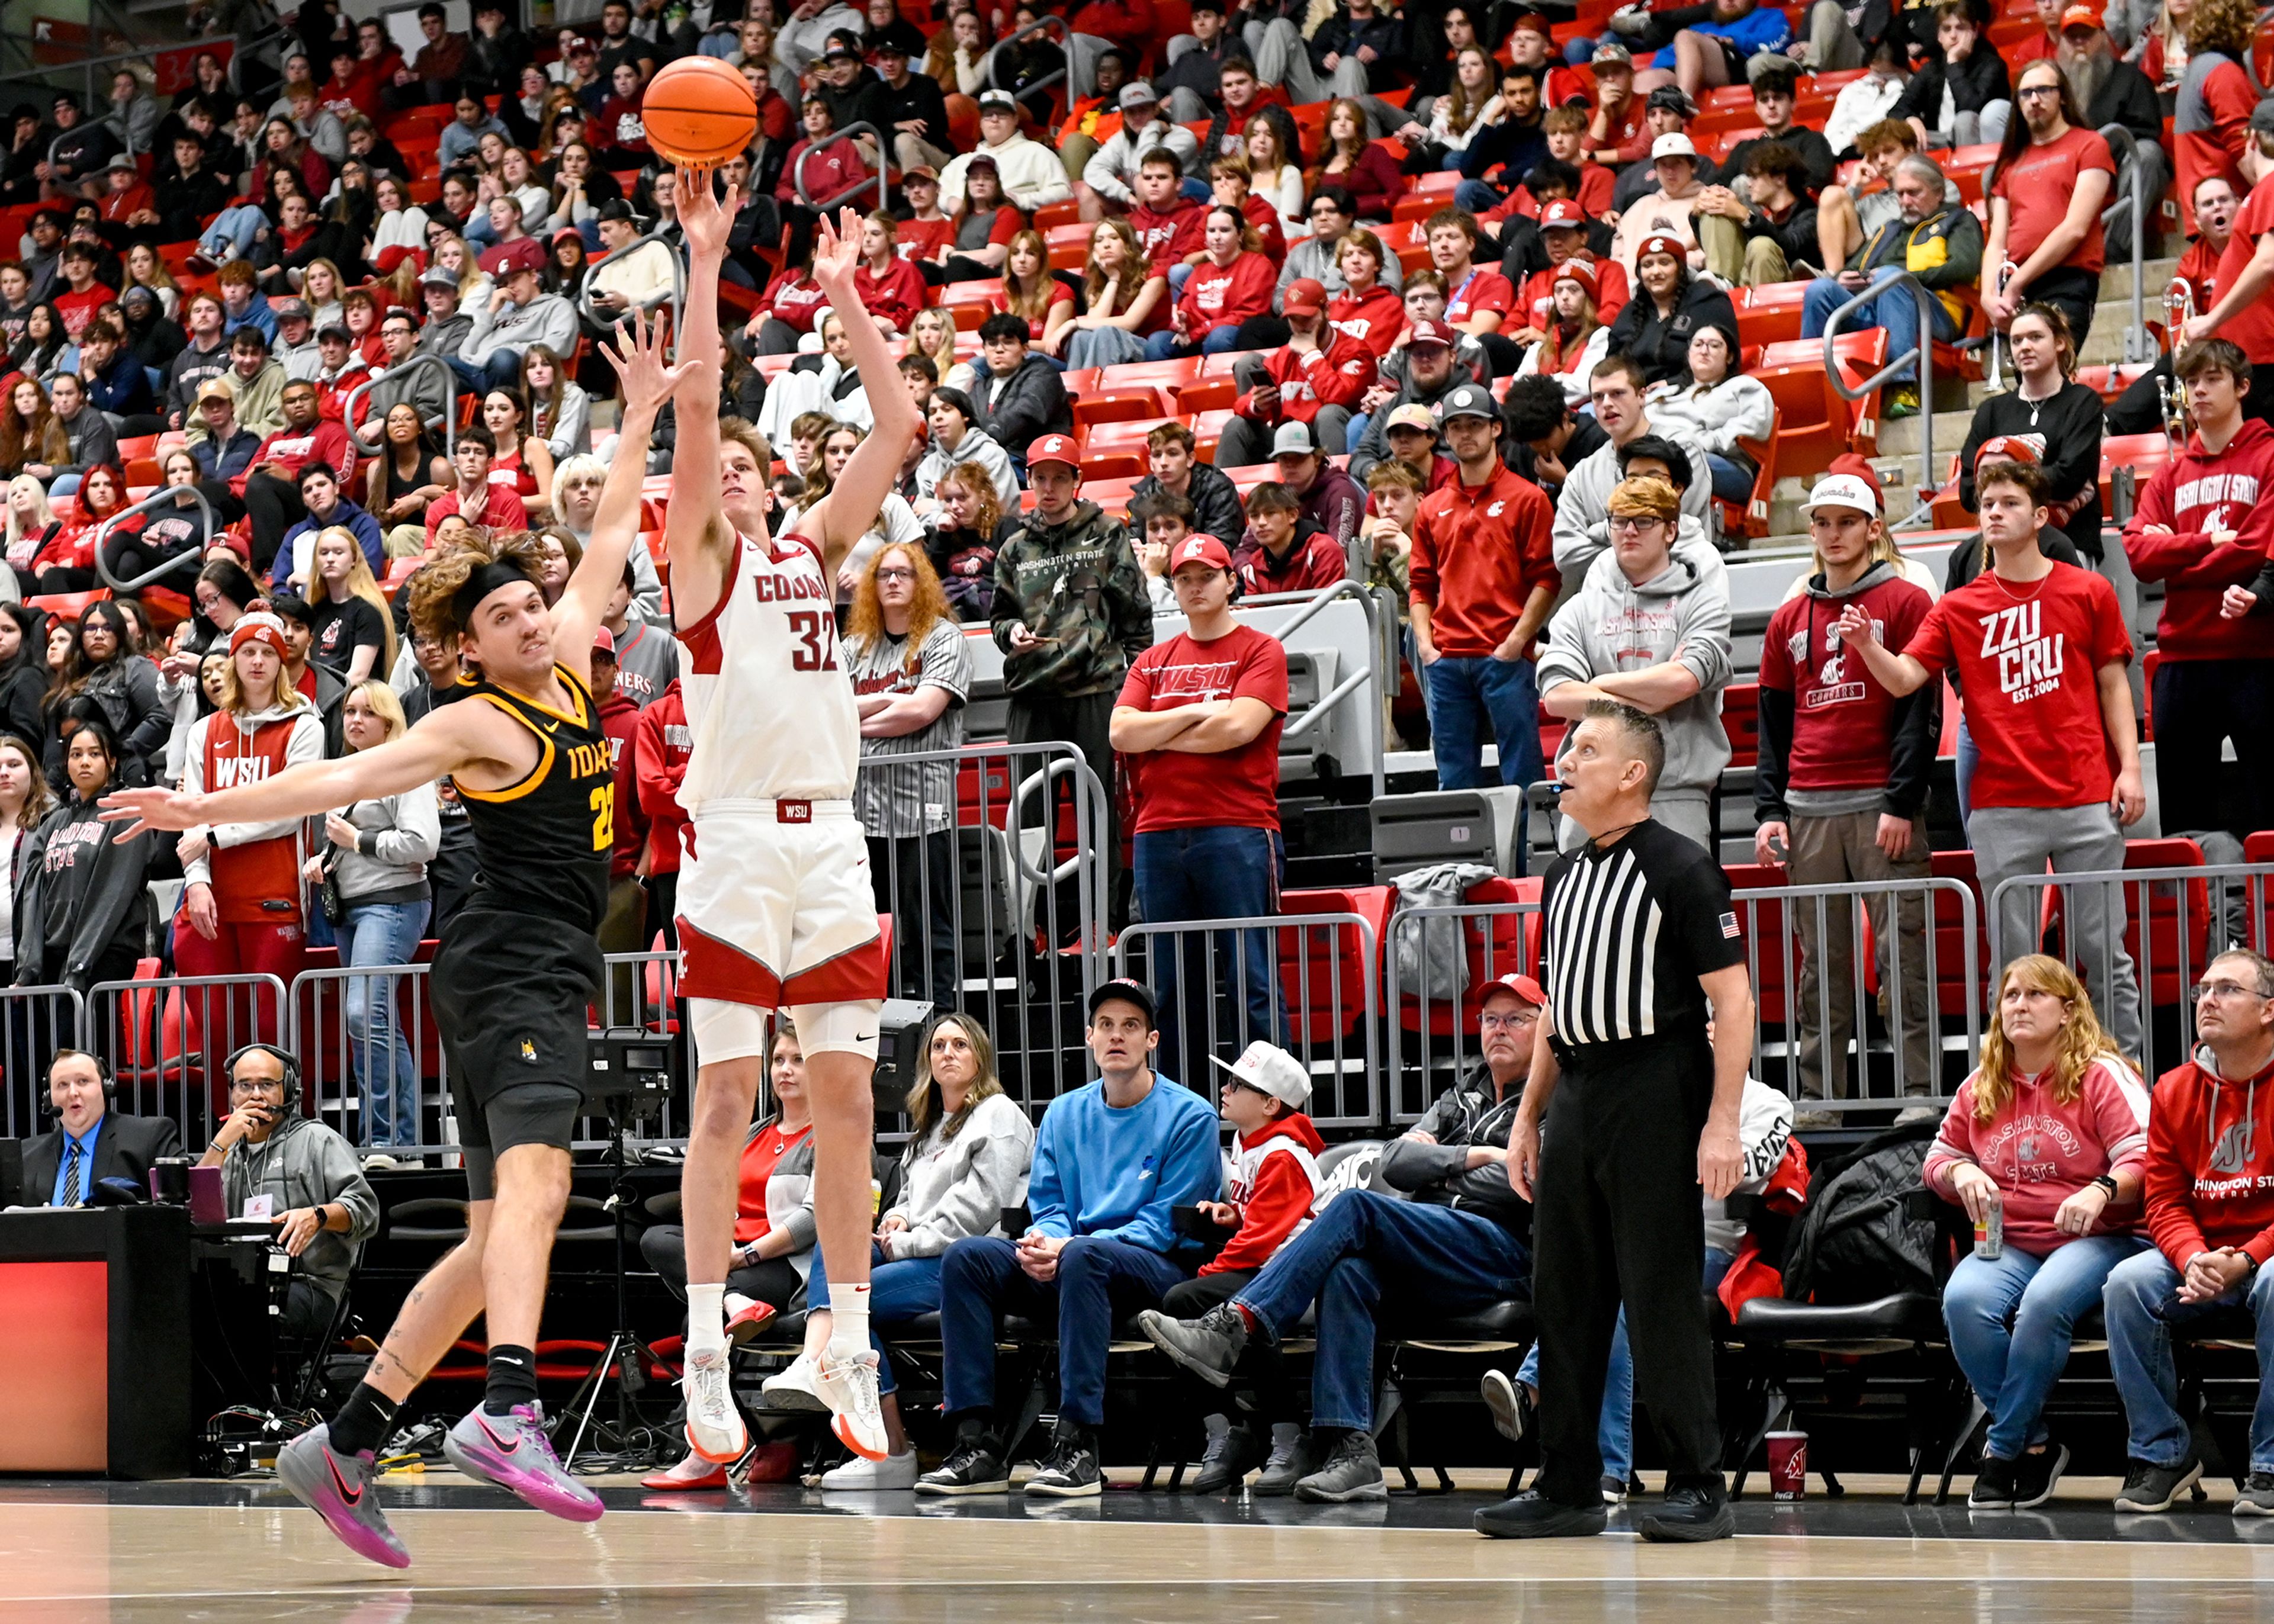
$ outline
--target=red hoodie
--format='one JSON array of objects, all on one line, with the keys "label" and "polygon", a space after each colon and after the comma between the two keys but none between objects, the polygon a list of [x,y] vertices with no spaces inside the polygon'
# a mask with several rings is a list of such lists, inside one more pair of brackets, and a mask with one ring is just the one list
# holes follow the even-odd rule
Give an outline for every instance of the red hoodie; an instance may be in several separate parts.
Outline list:
[{"label": "red hoodie", "polygon": [[2146,1222],[2149,1233],[2168,1260],[2183,1273],[2187,1260],[2202,1252],[2238,1246],[2262,1267],[2274,1258],[2274,1135],[2255,1120],[2255,1092],[2266,1087],[2274,1109],[2274,1063],[2244,1081],[2226,1081],[2199,1058],[2182,1064],[2159,1079],[2151,1099],[2145,1185]]},{"label": "red hoodie", "polygon": [[1314,421],[1321,406],[1337,405],[1354,410],[1368,387],[1374,382],[1380,371],[1374,353],[1363,342],[1329,327],[1325,331],[1326,347],[1299,352],[1288,345],[1265,352],[1264,372],[1280,395],[1276,411],[1267,412],[1256,408],[1254,389],[1241,395],[1234,404],[1239,416],[1267,423]]},{"label": "red hoodie", "polygon": [[1386,357],[1404,327],[1405,318],[1402,299],[1397,290],[1377,282],[1360,297],[1345,289],[1331,297],[1327,308],[1327,319],[1337,329],[1363,342],[1377,360]]},{"label": "red hoodie", "polygon": [[[2267,658],[2263,623],[2248,619],[2221,620],[2218,608],[2225,586],[2248,584],[2266,563],[2274,538],[2274,430],[2257,419],[2246,419],[2224,452],[2214,456],[2204,449],[2200,435],[2150,481],[2124,533],[2124,545],[2134,572],[2140,580],[2166,582],[2166,594],[2158,623],[2157,649],[2165,660]],[[2213,527],[2236,534],[2232,543],[2216,543],[2208,532]],[[2151,526],[2165,526],[2172,534],[2149,533]]]},{"label": "red hoodie", "polygon": [[1195,349],[1216,327],[1237,327],[1249,319],[1271,312],[1277,278],[1270,261],[1261,253],[1243,251],[1226,267],[1206,259],[1193,267],[1179,304],[1186,318],[1186,342]]},{"label": "red hoodie", "polygon": [[677,873],[681,866],[681,832],[689,820],[679,804],[678,793],[692,749],[679,680],[674,679],[664,693],[640,711],[634,739],[638,808],[648,821],[650,876]]},{"label": "red hoodie", "polygon": [[1225,1157],[1227,1199],[1240,1215],[1240,1225],[1223,1251],[1197,1271],[1201,1275],[1229,1271],[1260,1269],[1307,1224],[1320,1181],[1315,1158],[1325,1146],[1306,1114],[1290,1112],[1271,1120],[1249,1141],[1235,1134]]},{"label": "red hoodie", "polygon": [[648,837],[648,821],[640,806],[636,791],[636,756],[632,747],[641,712],[637,704],[614,690],[599,707],[599,721],[609,743],[615,781],[614,844],[610,864],[611,881],[619,881],[634,874]]}]

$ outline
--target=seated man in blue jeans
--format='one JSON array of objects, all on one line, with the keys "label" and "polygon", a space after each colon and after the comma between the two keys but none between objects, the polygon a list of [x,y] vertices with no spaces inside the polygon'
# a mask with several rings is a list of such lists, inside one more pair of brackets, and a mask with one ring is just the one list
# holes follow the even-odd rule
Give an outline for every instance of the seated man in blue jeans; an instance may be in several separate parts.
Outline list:
[{"label": "seated man in blue jeans", "polygon": [[947,1248],[941,1267],[940,1291],[945,1411],[956,1424],[956,1438],[942,1467],[916,1479],[919,1494],[1005,1493],[1010,1487],[1005,1442],[992,1426],[998,1335],[1004,1313],[1057,1316],[1060,1386],[1056,1436],[1039,1472],[1024,1485],[1028,1494],[1063,1498],[1096,1495],[1103,1486],[1094,1434],[1103,1419],[1104,1364],[1116,1316],[1157,1304],[1167,1289],[1190,1275],[1199,1256],[1173,1229],[1171,1208],[1218,1198],[1222,1179],[1216,1112],[1201,1096],[1152,1071],[1149,1058],[1157,1041],[1154,995],[1137,981],[1117,979],[1102,983],[1089,997],[1087,1039],[1101,1079],[1051,1101],[1038,1132],[1028,1189],[1031,1225],[1017,1242],[990,1235],[964,1238]]},{"label": "seated man in blue jeans", "polygon": [[[1831,313],[1865,289],[1907,270],[1934,296],[1928,300],[1935,339],[1947,342],[1958,337],[1963,318],[1957,291],[1979,281],[1984,249],[1981,225],[1968,207],[1946,193],[1946,177],[1932,159],[1915,153],[1896,162],[1891,184],[1901,214],[1867,237],[1836,277],[1818,277],[1810,283],[1804,296],[1802,337],[1821,337]],[[1894,297],[1880,297],[1858,308],[1842,326],[1849,332],[1877,326],[1886,330],[1889,357],[1899,357],[1918,343],[1919,300],[1906,289]],[[1912,415],[1920,409],[1915,370],[1888,391],[1884,414],[1890,420]]]},{"label": "seated man in blue jeans", "polygon": [[[1377,1312],[1386,1297],[1397,1315],[1439,1317],[1478,1311],[1529,1292],[1529,1205],[1515,1195],[1505,1173],[1509,1135],[1528,1076],[1545,995],[1532,977],[1510,974],[1483,989],[1479,1041],[1484,1060],[1382,1155],[1380,1177],[1402,1195],[1358,1189],[1339,1194],[1231,1301],[1194,1320],[1176,1320],[1153,1311],[1139,1315],[1139,1328],[1172,1359],[1216,1386],[1224,1386],[1255,1335],[1276,1343],[1297,1333],[1304,1312],[1318,1305],[1309,1461],[1289,1467],[1296,1499],[1329,1504],[1388,1499],[1374,1436],[1374,1353]],[[1286,1492],[1268,1474],[1258,1492]]]}]

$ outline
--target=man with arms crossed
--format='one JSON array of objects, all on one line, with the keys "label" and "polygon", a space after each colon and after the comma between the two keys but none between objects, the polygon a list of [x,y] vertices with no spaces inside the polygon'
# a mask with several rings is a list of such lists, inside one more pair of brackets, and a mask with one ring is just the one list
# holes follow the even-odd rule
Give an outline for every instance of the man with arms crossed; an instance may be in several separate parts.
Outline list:
[{"label": "man with arms crossed", "polygon": [[[691,750],[679,798],[689,818],[676,904],[699,1073],[682,1187],[689,1285],[685,1393],[689,1442],[705,1459],[731,1463],[747,1448],[747,1432],[730,1390],[722,1297],[733,1237],[739,1160],[766,1058],[770,1011],[787,1008],[802,1041],[813,1109],[817,1242],[831,1274],[831,1311],[809,1316],[806,1352],[766,1385],[776,1405],[831,1410],[839,1441],[870,1461],[888,1458],[868,1323],[873,1066],[886,976],[862,829],[852,805],[859,760],[859,721],[852,687],[837,658],[834,581],[854,544],[875,522],[921,423],[907,390],[877,390],[873,426],[823,500],[800,514],[795,532],[774,542],[764,521],[770,461],[747,424],[720,425],[716,385],[678,399],[679,449],[693,469],[719,470],[678,488],[665,525]],[[707,171],[682,170],[676,196],[692,264],[681,344],[690,356],[715,353],[718,278],[739,202],[734,187],[719,201]],[[842,322],[854,365],[872,379],[893,378],[896,361],[856,292],[860,222],[850,210],[818,226],[811,272]]]},{"label": "man with arms crossed", "polygon": [[587,1522],[601,1515],[600,1500],[561,1469],[546,1432],[534,1358],[552,1246],[569,1190],[571,1134],[585,1107],[587,1005],[600,991],[602,962],[593,934],[605,910],[614,822],[611,756],[587,680],[595,634],[636,533],[644,447],[657,411],[681,377],[700,375],[715,395],[715,371],[706,362],[665,369],[660,342],[639,331],[610,357],[624,381],[623,454],[610,474],[587,550],[555,606],[548,610],[538,585],[542,559],[528,534],[453,545],[420,572],[411,605],[419,634],[450,644],[484,673],[459,702],[434,709],[403,738],[370,750],[294,767],[258,783],[203,794],[138,788],[106,798],[104,816],[139,831],[306,817],[451,778],[472,828],[482,876],[471,899],[446,929],[432,981],[460,1129],[469,1188],[468,1236],[415,1286],[366,1375],[332,1421],[295,1438],[278,1460],[278,1478],[358,1553],[397,1568],[410,1560],[373,1492],[375,1453],[392,1429],[394,1411],[480,1313],[490,1342],[486,1397],[445,1439],[451,1463],[560,1516]]}]

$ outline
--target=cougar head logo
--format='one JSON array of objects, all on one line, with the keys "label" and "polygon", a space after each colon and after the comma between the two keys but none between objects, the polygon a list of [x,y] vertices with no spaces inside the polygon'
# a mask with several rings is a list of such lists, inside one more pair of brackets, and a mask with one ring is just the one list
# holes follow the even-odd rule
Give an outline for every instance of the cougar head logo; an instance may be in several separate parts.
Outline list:
[{"label": "cougar head logo", "polygon": [[2211,1172],[2225,1175],[2239,1174],[2247,1168],[2253,1157],[2254,1124],[2247,1117],[2233,1124],[2219,1136],[2211,1152],[2210,1166]]}]

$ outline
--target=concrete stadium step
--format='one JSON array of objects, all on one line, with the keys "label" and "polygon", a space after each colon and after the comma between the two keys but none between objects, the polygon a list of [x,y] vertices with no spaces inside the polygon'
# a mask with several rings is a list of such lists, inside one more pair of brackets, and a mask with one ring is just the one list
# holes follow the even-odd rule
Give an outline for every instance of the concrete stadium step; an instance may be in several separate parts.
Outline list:
[{"label": "concrete stadium step", "polygon": [[[2147,259],[2142,265],[2142,280],[2151,318],[2160,319],[2160,296],[2165,286],[2175,273],[2179,260],[2174,256]],[[2132,286],[2132,267],[2129,259],[2107,266],[2103,274],[2100,292],[2103,300],[2129,300]]]},{"label": "concrete stadium step", "polygon": [[[1881,421],[1878,435],[1878,449],[1881,460],[1908,458],[1916,461],[1923,438],[1923,419],[1916,417],[1892,422]],[[1960,448],[1971,425],[1974,412],[1971,406],[1965,410],[1943,410],[1933,414],[1933,441],[1938,463]]]}]

